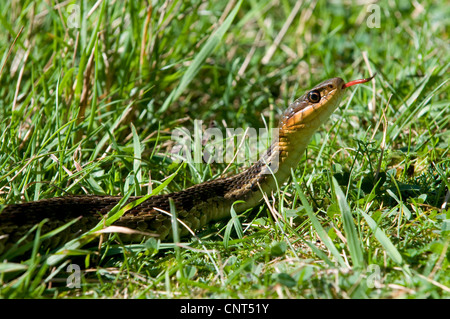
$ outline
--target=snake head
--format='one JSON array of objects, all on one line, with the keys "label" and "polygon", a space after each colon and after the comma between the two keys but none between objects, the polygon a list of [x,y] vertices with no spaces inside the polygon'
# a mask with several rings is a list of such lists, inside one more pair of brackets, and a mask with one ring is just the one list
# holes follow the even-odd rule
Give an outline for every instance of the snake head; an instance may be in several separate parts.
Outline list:
[{"label": "snake head", "polygon": [[320,125],[324,123],[337,107],[341,99],[346,88],[355,85],[368,82],[374,78],[375,74],[369,78],[356,80],[345,83],[343,79],[337,77],[325,81],[319,84],[307,92],[302,96],[293,102],[284,113],[281,119],[280,128],[290,130],[288,131],[316,130]]},{"label": "snake head", "polygon": [[342,97],[345,83],[341,78],[332,78],[321,83],[308,91],[290,105],[283,115],[280,127],[290,130],[298,130],[310,127],[314,130],[330,116],[338,105]]}]

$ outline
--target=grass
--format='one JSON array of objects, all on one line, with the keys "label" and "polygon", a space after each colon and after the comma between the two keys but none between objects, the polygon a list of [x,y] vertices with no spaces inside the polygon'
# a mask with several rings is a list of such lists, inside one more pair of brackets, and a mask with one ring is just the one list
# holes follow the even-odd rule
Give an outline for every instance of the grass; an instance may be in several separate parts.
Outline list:
[{"label": "grass", "polygon": [[[115,1],[55,3],[27,1],[0,2],[0,67],[0,205],[73,194],[147,195],[153,191],[174,192],[221,175],[228,163],[179,164],[170,155],[173,129],[184,127],[194,130],[194,120],[202,120],[204,128],[276,127],[282,110],[305,90],[334,75],[350,80],[368,76],[370,71],[379,73],[374,81],[349,90],[335,115],[315,135],[293,176],[259,207],[226,221],[212,225],[193,237],[181,238],[178,245],[151,240],[127,246],[114,234],[98,246],[79,241],[71,250],[40,251],[39,225],[30,234],[36,238],[25,252],[9,251],[0,266],[0,296],[7,298],[409,298],[446,298],[450,297],[449,207],[450,147],[448,79],[449,63],[448,6],[441,2],[381,1],[374,6],[335,2],[305,1],[300,7],[292,1],[173,1],[169,2]],[[226,171],[231,174],[241,170],[243,165],[233,164]],[[379,12],[379,27],[369,28],[374,19],[373,13]],[[78,5],[72,13],[68,8],[70,4]],[[77,12],[85,18],[76,21]]]}]

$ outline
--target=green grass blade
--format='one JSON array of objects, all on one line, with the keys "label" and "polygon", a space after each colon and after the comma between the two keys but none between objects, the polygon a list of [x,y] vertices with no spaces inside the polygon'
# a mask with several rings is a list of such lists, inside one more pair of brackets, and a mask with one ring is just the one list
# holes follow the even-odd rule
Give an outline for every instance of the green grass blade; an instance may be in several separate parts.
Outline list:
[{"label": "green grass blade", "polygon": [[363,268],[364,264],[364,258],[362,249],[360,243],[358,234],[354,223],[352,214],[348,205],[346,198],[334,176],[332,179],[337,201],[338,202],[342,217],[344,229],[351,257],[355,268],[359,269]]},{"label": "green grass blade", "polygon": [[234,205],[244,201],[236,201],[233,205],[230,210],[231,218],[228,222],[224,233],[223,243],[225,248],[228,248],[230,240],[231,230],[234,228],[239,239],[243,239],[243,230],[241,224],[234,208]]},{"label": "green grass blade", "polygon": [[366,221],[369,226],[373,232],[376,238],[380,243],[390,258],[402,268],[406,274],[410,276],[412,275],[408,265],[405,264],[403,259],[401,255],[397,249],[390,240],[382,229],[378,227],[377,223],[373,220],[371,216],[361,210],[359,211]]},{"label": "green grass blade", "polygon": [[291,174],[293,179],[297,194],[299,197],[313,226],[321,240],[335,258],[341,267],[348,268],[344,260],[337,249],[325,230],[322,226],[319,221],[316,217],[311,207],[302,191],[301,191],[296,178],[292,171]]},{"label": "green grass blade", "polygon": [[179,224],[177,218],[176,210],[175,205],[173,198],[169,198],[170,213],[171,217],[171,221],[173,240],[175,253],[175,257],[177,262],[180,267],[177,273],[182,279],[183,277],[184,271],[183,262],[179,245],[180,241]]},{"label": "green grass blade", "polygon": [[[170,211],[171,217],[172,230],[173,238],[174,243],[177,244],[180,242],[179,228],[178,223],[176,212],[176,210],[174,202],[172,198],[169,198]],[[179,247],[175,245],[175,249],[177,253],[178,255],[179,253]]]},{"label": "green grass blade", "polygon": [[374,234],[377,239],[384,248],[386,252],[390,257],[393,261],[399,265],[403,265],[403,261],[402,257],[396,248],[389,239],[381,228],[379,228],[377,224],[368,214],[361,210],[358,210],[364,218]]},{"label": "green grass blade", "polygon": [[[82,51],[80,60],[79,64],[79,68],[77,76],[77,80],[75,90],[75,96],[78,103],[79,103],[81,94],[82,93],[84,72],[89,56],[98,40],[99,30],[102,24],[102,20],[104,15],[107,1],[103,1],[102,8],[99,16],[99,20],[96,25],[95,29],[92,33],[87,47],[82,46],[83,51]],[[82,33],[86,32],[85,23],[82,23]],[[81,41],[82,44],[85,41]],[[84,114],[79,114],[82,116]],[[84,19],[81,20],[84,21]]]},{"label": "green grass blade", "polygon": [[417,98],[421,95],[429,80],[432,75],[428,74],[422,81],[419,87],[415,89],[415,90],[408,100],[405,103],[407,108],[404,109],[393,125],[389,128],[387,136],[389,142],[393,142],[405,128],[409,125],[415,120],[418,113],[431,99],[449,80],[447,79],[435,87],[433,91],[425,97],[421,103],[417,103]]},{"label": "green grass blade", "polygon": [[28,269],[28,266],[23,264],[3,262],[4,263],[0,263],[0,274],[10,272],[24,271]]},{"label": "green grass blade", "polygon": [[194,59],[182,77],[178,86],[175,90],[173,90],[162,106],[157,113],[162,113],[166,111],[170,104],[180,96],[199,71],[205,61],[212,53],[219,44],[226,32],[230,27],[235,17],[239,10],[243,0],[240,0],[235,6],[228,16],[224,21],[208,39]]},{"label": "green grass blade", "polygon": [[133,145],[134,153],[133,168],[135,179],[136,185],[135,189],[137,197],[141,194],[140,185],[142,183],[141,162],[141,153],[142,155],[141,145],[138,133],[137,132],[134,125],[131,123],[132,132],[133,136]]},{"label": "green grass blade", "polygon": [[[312,243],[308,241],[304,240],[303,240],[318,257],[322,259],[325,263],[331,267],[335,268],[335,263],[332,262],[324,252],[319,249]],[[346,265],[344,266],[347,268],[348,268]],[[340,256],[339,256],[339,257],[343,258]]]}]

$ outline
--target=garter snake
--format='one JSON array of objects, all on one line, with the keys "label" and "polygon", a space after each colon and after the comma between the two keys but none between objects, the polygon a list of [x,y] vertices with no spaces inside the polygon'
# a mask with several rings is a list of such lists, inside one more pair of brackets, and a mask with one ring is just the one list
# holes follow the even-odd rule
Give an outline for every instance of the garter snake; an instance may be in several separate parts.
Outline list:
[{"label": "garter snake", "polygon": [[[239,201],[234,207],[236,212],[241,212],[256,205],[260,202],[263,193],[269,193],[276,189],[276,185],[286,180],[290,174],[292,168],[296,167],[314,132],[327,120],[337,107],[347,87],[372,80],[373,76],[366,79],[357,80],[346,83],[340,78],[333,78],[320,83],[290,104],[281,117],[278,129],[278,137],[256,163],[242,172],[230,177],[216,179],[195,185],[179,192],[154,196],[126,212],[113,224],[144,232],[155,234],[162,240],[171,235],[172,229],[171,216],[160,211],[170,211],[169,198],[173,199],[178,219],[193,231],[198,230],[210,222],[229,217],[232,204]],[[52,238],[52,247],[94,227],[118,202],[122,197],[112,196],[78,195],[53,198],[6,206],[0,214],[0,253],[19,240],[33,226],[45,219],[41,233],[47,232],[77,218],[79,219],[65,231]],[[189,233],[185,226],[180,228],[181,236]],[[129,197],[128,202],[136,201],[139,197]]]}]

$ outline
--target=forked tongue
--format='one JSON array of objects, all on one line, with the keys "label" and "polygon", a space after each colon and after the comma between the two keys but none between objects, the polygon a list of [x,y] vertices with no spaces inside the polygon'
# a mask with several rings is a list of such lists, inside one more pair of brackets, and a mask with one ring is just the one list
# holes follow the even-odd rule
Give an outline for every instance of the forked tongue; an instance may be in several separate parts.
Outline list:
[{"label": "forked tongue", "polygon": [[376,75],[378,73],[376,73],[370,77],[365,79],[361,79],[352,81],[349,82],[344,84],[342,87],[342,89],[348,88],[348,87],[359,84],[368,82],[372,80]]}]

